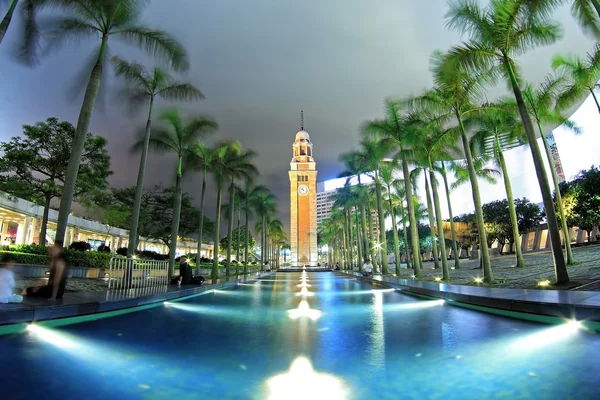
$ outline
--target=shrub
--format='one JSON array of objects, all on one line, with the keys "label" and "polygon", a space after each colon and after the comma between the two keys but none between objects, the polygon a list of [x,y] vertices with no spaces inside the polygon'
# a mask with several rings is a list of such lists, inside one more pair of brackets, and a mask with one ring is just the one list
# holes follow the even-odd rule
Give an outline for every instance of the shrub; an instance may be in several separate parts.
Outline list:
[{"label": "shrub", "polygon": [[48,255],[48,248],[45,246],[31,244],[29,245],[16,245],[8,246],[7,251],[22,253],[42,255]]},{"label": "shrub", "polygon": [[89,268],[108,268],[110,264],[110,260],[114,255],[104,252],[91,251],[85,252],[74,250],[69,249],[64,251],[65,258],[70,266],[75,266]]},{"label": "shrub", "polygon": [[30,253],[26,253],[11,251],[0,250],[0,255],[6,254],[10,254],[16,264],[41,265],[49,265],[49,256],[47,255],[34,254]]},{"label": "shrub", "polygon": [[101,252],[105,252],[110,253],[111,251],[110,246],[103,244],[98,247],[97,251]]},{"label": "shrub", "polygon": [[120,247],[122,248],[117,249],[116,254],[119,255],[126,257],[127,256],[128,248],[124,247]]},{"label": "shrub", "polygon": [[77,241],[72,243],[69,247],[69,250],[73,250],[83,252],[93,249],[89,243],[81,241]]}]

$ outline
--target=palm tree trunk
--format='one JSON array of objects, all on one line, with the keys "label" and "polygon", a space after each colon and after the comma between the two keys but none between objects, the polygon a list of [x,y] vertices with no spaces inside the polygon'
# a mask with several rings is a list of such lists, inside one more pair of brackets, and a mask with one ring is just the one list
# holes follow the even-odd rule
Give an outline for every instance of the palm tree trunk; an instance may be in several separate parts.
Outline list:
[{"label": "palm tree trunk", "polygon": [[[241,197],[238,201],[237,209],[238,213],[237,220],[237,234],[236,255],[236,259],[239,265],[241,253],[241,234],[240,230],[241,222]],[[237,270],[236,273],[237,275]]]},{"label": "palm tree trunk", "polygon": [[[234,211],[235,207],[234,203],[235,189],[235,180],[232,175],[229,193],[230,196],[229,201],[228,232],[227,257],[226,266],[226,277],[230,277],[230,268],[231,264],[233,227]],[[237,267],[236,269],[236,276],[237,274]]]},{"label": "palm tree trunk", "polygon": [[403,226],[403,232],[405,251],[406,257],[407,269],[412,269],[411,254],[410,247],[408,243],[408,236],[407,227],[405,219],[406,219],[403,203],[403,202],[402,198],[399,204],[401,217],[401,218]]},{"label": "palm tree trunk", "polygon": [[568,283],[569,279],[564,256],[562,252],[561,238],[549,183],[540,149],[539,148],[533,125],[527,110],[520,87],[509,62],[505,62],[511,81],[512,88],[514,93],[521,118],[527,135],[542,196],[547,219],[548,229],[550,237],[554,261],[556,282],[558,284]]},{"label": "palm tree trunk", "polygon": [[391,185],[387,184],[388,195],[389,209],[389,213],[392,220],[393,238],[394,246],[395,266],[396,274],[399,278],[400,274],[400,270],[401,262],[400,256],[398,234],[398,230],[396,218],[393,205],[392,196]]},{"label": "palm tree trunk", "polygon": [[371,209],[369,206],[368,210],[368,214],[367,218],[368,218],[369,240],[370,260],[373,265],[376,265],[376,261],[375,244],[374,236],[373,219]]},{"label": "palm tree trunk", "polygon": [[265,222],[266,217],[264,213],[261,218],[261,228],[262,226],[261,235],[261,264],[260,268],[261,272],[264,271],[264,267],[266,247],[266,220]]},{"label": "palm tree trunk", "polygon": [[382,266],[381,273],[385,275],[389,273],[388,269],[387,252],[387,243],[385,225],[385,217],[383,209],[382,193],[380,179],[379,181],[378,171],[376,171],[375,174],[376,194],[378,214],[379,223],[380,231],[380,238],[381,244],[380,246],[382,255],[381,258],[381,264]]},{"label": "palm tree trunk", "polygon": [[509,215],[511,222],[512,231],[516,255],[516,267],[520,268],[525,267],[525,264],[521,247],[521,243],[516,212],[512,190],[512,187],[508,173],[504,157],[498,135],[495,135],[495,142],[497,157],[502,170],[509,209]]},{"label": "palm tree trunk", "polygon": [[410,173],[407,160],[402,160],[403,174],[407,203],[411,233],[411,241],[413,257],[414,274],[417,278],[421,276],[421,268],[422,268],[420,256],[420,248],[418,231],[414,205],[412,184],[410,180]]},{"label": "palm tree trunk", "polygon": [[219,259],[219,251],[220,229],[221,218],[222,188],[222,177],[217,177],[217,197],[215,225],[214,229],[213,246],[213,264],[211,272],[211,279],[218,279],[219,275],[219,269],[218,265]]},{"label": "palm tree trunk", "polygon": [[485,229],[485,224],[483,216],[480,192],[477,177],[473,163],[472,155],[464,125],[461,116],[456,114],[461,130],[461,137],[466,159],[471,185],[476,217],[479,239],[479,250],[481,253],[481,261],[484,277],[484,282],[489,283],[493,282],[493,274],[490,261],[489,252],[487,244],[487,237]]},{"label": "palm tree trunk", "polygon": [[248,205],[246,201],[245,222],[245,233],[244,254],[244,275],[247,275],[248,271],[248,263],[249,241],[249,218]]},{"label": "palm tree trunk", "polygon": [[55,240],[64,241],[68,219],[71,209],[81,157],[84,147],[93,110],[97,96],[103,72],[103,66],[107,45],[108,35],[103,35],[96,63],[92,70],[85,93],[79,116],[74,139],[71,149],[71,154],[65,177],[64,185],[60,203]]},{"label": "palm tree trunk", "polygon": [[556,207],[561,220],[564,244],[566,252],[566,259],[567,265],[574,265],[574,258],[571,247],[571,241],[565,215],[563,202],[560,190],[558,176],[554,167],[552,155],[547,139],[538,120],[538,127],[542,140],[546,154],[547,159],[549,164],[555,191],[556,201]]},{"label": "palm tree trunk", "polygon": [[181,186],[182,170],[182,158],[181,154],[178,158],[178,164],[177,169],[175,191],[174,196],[173,213],[171,229],[170,249],[169,258],[169,277],[173,276],[175,260],[177,249],[177,243],[181,208],[182,190]]},{"label": "palm tree trunk", "polygon": [[137,236],[143,190],[145,171],[150,139],[152,113],[154,97],[152,96],[150,100],[148,116],[144,137],[141,157],[139,167],[133,206],[130,226],[128,247],[127,256],[131,257],[134,255],[137,248],[138,234]]},{"label": "palm tree trunk", "polygon": [[447,254],[445,243],[445,238],[443,228],[443,221],[440,202],[439,201],[439,195],[432,161],[430,158],[429,163],[429,168],[430,180],[435,211],[436,216],[437,224],[438,235],[440,239],[440,247],[441,255],[442,271],[443,275],[442,279],[445,281],[449,281],[449,270],[447,260],[448,259]]},{"label": "palm tree trunk", "polygon": [[201,196],[199,222],[198,239],[197,250],[196,271],[196,275],[199,276],[200,274],[201,255],[203,239],[204,210],[205,202],[206,189],[207,175],[207,169],[205,165],[203,173]]},{"label": "palm tree trunk", "polygon": [[40,246],[46,246],[46,241],[48,221],[50,206],[51,198],[48,196],[46,196],[44,204],[44,209],[41,224],[40,232],[38,242]]},{"label": "palm tree trunk", "polygon": [[426,200],[428,212],[428,216],[430,228],[430,233],[432,241],[432,252],[435,270],[440,268],[437,241],[435,230],[434,213],[431,198],[431,193],[429,183],[427,176],[427,171],[424,172],[426,195]]},{"label": "palm tree trunk", "polygon": [[13,16],[15,10],[18,3],[18,0],[13,0],[10,5],[3,19],[0,23],[0,43],[1,43],[7,31]]},{"label": "palm tree trunk", "polygon": [[361,268],[361,261],[363,260],[362,243],[361,233],[360,229],[359,214],[358,209],[357,211],[355,207],[355,214],[356,236],[357,258],[357,265],[360,272]]},{"label": "palm tree trunk", "polygon": [[596,95],[593,89],[590,89],[590,91],[592,95],[596,105],[599,113],[600,113],[600,104]]},{"label": "palm tree trunk", "polygon": [[354,259],[353,250],[353,246],[352,227],[350,211],[351,210],[347,209],[345,214],[345,218],[347,227],[348,237],[348,247],[349,265],[349,269],[352,270],[353,268],[353,257]]},{"label": "palm tree trunk", "polygon": [[450,224],[452,239],[452,245],[454,257],[454,269],[460,269],[460,264],[459,260],[460,258],[460,254],[457,243],[457,238],[453,216],[449,186],[446,171],[444,161],[441,162],[442,168],[442,176],[444,181],[445,191],[448,207],[449,216]]},{"label": "palm tree trunk", "polygon": [[[367,220],[366,212],[364,204],[361,202],[360,206],[361,222],[362,240],[363,252],[363,262],[367,262],[369,251],[369,244],[367,232],[367,224],[366,220]],[[360,268],[362,271],[362,266]]]}]

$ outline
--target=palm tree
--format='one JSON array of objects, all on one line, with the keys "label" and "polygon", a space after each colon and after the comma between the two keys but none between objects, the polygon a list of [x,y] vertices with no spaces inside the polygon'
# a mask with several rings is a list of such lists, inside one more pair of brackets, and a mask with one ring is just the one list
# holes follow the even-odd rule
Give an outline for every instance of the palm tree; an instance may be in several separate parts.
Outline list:
[{"label": "palm tree", "polygon": [[186,101],[200,99],[204,97],[200,91],[190,84],[174,81],[168,72],[156,66],[151,72],[146,70],[143,66],[137,63],[129,63],[117,57],[113,57],[112,61],[115,67],[116,76],[123,78],[128,85],[122,93],[130,105],[136,108],[143,103],[149,102],[149,108],[137,180],[129,234],[128,256],[132,256],[135,252],[137,245],[137,232],[141,205],[148,148],[150,138],[153,106],[155,98],[159,97],[168,100]]},{"label": "palm tree", "polygon": [[[20,43],[20,52],[17,57],[27,64],[31,65],[36,63],[35,43],[37,42],[39,35],[39,31],[36,20],[37,9],[49,0],[21,0],[21,15],[23,20],[22,25],[22,43]],[[7,11],[0,24],[0,43],[1,43],[10,25],[19,4],[19,0],[9,0],[10,2]],[[0,0],[0,4],[7,2]]]},{"label": "palm tree", "polygon": [[243,208],[245,215],[245,228],[246,234],[244,254],[244,274],[247,274],[249,237],[249,220],[252,214],[252,211],[258,208],[264,199],[274,197],[266,186],[260,185],[252,187],[250,182],[246,181],[245,189],[241,195],[244,203]]},{"label": "palm tree", "polygon": [[[452,246],[454,257],[454,269],[460,269],[460,251],[458,250],[457,239],[457,235],[454,223],[454,218],[452,208],[450,191],[445,162],[444,160],[440,160],[440,168],[439,170],[443,178],[444,186],[448,208],[450,229],[451,229],[452,242]],[[450,162],[451,166],[453,164]]]},{"label": "palm tree", "polygon": [[[366,263],[368,258],[368,249],[369,247],[366,226],[365,200],[366,194],[362,182],[361,175],[367,172],[364,159],[359,152],[356,151],[340,155],[340,160],[344,163],[346,170],[339,177],[348,177],[349,181],[353,176],[357,176],[358,183],[356,187],[357,196],[357,200],[359,208],[361,229],[361,235],[362,242],[359,246],[363,259],[363,263]],[[362,270],[362,265],[359,261],[359,270]]]},{"label": "palm tree", "polygon": [[512,103],[503,103],[495,105],[491,105],[475,118],[479,128],[471,140],[474,146],[477,146],[480,154],[492,154],[495,160],[501,169],[504,180],[504,184],[506,193],[516,256],[516,267],[526,267],[522,253],[517,217],[512,191],[512,187],[504,157],[504,150],[520,145],[525,140],[522,136],[522,126],[518,120],[515,112],[515,108]]},{"label": "palm tree", "polygon": [[[149,141],[149,147],[156,152],[163,153],[173,153],[177,155],[176,180],[171,231],[169,259],[169,277],[173,274],[177,245],[181,205],[182,190],[181,186],[184,158],[189,157],[195,145],[207,135],[216,131],[217,127],[217,123],[206,117],[196,117],[185,123],[182,119],[179,112],[176,108],[171,108],[163,111],[158,118],[164,125],[163,127],[155,128],[151,133]],[[138,150],[145,145],[144,139],[134,145],[134,149]],[[218,231],[218,224],[215,229]]]},{"label": "palm tree", "polygon": [[[229,187],[230,195],[230,204],[233,203],[232,198],[234,194],[235,179],[241,177],[253,174],[257,170],[248,161],[256,154],[251,151],[244,151],[240,143],[236,141],[227,140],[217,143],[214,149],[213,165],[211,169],[217,186],[217,198],[213,254],[214,252],[213,264],[211,275],[211,279],[217,279],[219,275],[218,262],[222,199],[223,186],[225,183],[225,179],[232,179]],[[233,207],[230,208],[228,231],[229,240],[227,253],[226,276],[229,276],[229,266],[231,259],[231,235],[233,220]]]},{"label": "palm tree", "polygon": [[394,175],[397,165],[393,163],[389,162],[384,164],[380,170],[380,174],[381,180],[385,186],[388,204],[388,212],[392,222],[394,250],[395,264],[396,275],[400,277],[400,266],[401,262],[400,256],[398,235],[397,218],[395,211],[392,187],[396,179]]},{"label": "palm tree", "polygon": [[523,89],[523,94],[529,110],[530,114],[534,119],[543,142],[547,161],[550,166],[550,169],[555,192],[557,211],[560,217],[564,240],[566,255],[567,265],[574,265],[574,259],[571,247],[569,232],[566,221],[566,217],[559,185],[559,180],[548,140],[544,131],[542,125],[548,123],[557,124],[570,129],[576,133],[579,133],[579,129],[574,123],[564,116],[561,113],[555,106],[555,100],[560,89],[563,79],[546,78],[546,80],[536,88],[529,84]]},{"label": "palm tree", "polygon": [[467,131],[464,125],[464,118],[480,108],[473,104],[481,94],[484,84],[490,77],[490,72],[479,74],[471,74],[459,69],[448,66],[445,57],[439,52],[433,52],[431,67],[435,84],[435,88],[421,95],[404,100],[403,104],[413,110],[418,111],[425,110],[429,113],[436,116],[439,123],[443,124],[454,120],[458,123],[460,136],[470,179],[477,223],[479,234],[481,257],[485,282],[489,283],[493,281],[493,276],[487,244],[480,192],[467,135]]},{"label": "palm tree", "polygon": [[584,97],[587,93],[591,93],[600,114],[600,103],[595,92],[600,80],[600,45],[596,44],[593,51],[587,53],[585,58],[575,55],[571,55],[563,56],[559,55],[554,57],[552,64],[553,69],[561,73],[568,79],[568,83],[562,90],[557,100],[557,105],[562,108],[569,107]]},{"label": "palm tree", "polygon": [[407,268],[410,269],[412,268],[411,259],[411,252],[409,247],[407,225],[407,217],[405,211],[404,204],[403,204],[406,198],[406,193],[405,188],[404,179],[397,179],[392,182],[393,191],[394,189],[393,201],[395,205],[398,209],[396,215],[400,215],[401,221],[403,225],[403,232],[405,247],[406,258]]},{"label": "palm tree", "polygon": [[407,204],[411,234],[411,242],[414,260],[414,275],[418,278],[421,274],[421,260],[417,256],[420,252],[419,238],[417,228],[417,220],[415,214],[412,183],[410,180],[410,174],[409,161],[403,154],[407,133],[405,128],[406,124],[403,119],[398,103],[387,98],[385,101],[385,110],[386,114],[384,118],[368,122],[362,128],[368,131],[388,137],[398,149],[398,153],[394,159],[401,160],[407,199]]},{"label": "palm tree", "polygon": [[[53,20],[48,33],[44,35],[51,48],[58,48],[61,44],[78,42],[81,38],[99,38],[100,42],[93,68],[91,69],[77,123],[76,133],[66,174],[63,192],[61,198],[57,223],[56,240],[64,239],[68,217],[70,213],[78,170],[85,140],[102,77],[107,55],[108,38],[120,39],[126,43],[131,44],[164,61],[168,62],[169,66],[177,70],[186,69],[188,66],[186,53],[181,45],[166,33],[136,24],[147,2],[142,0],[110,0],[100,1],[48,0],[41,5],[50,6],[63,12],[61,16]],[[27,43],[31,49],[36,46],[36,39]]]},{"label": "palm tree", "polygon": [[[600,2],[597,0],[567,0],[572,3],[571,10],[573,15],[577,20],[585,32],[589,33],[596,38],[600,38]],[[565,0],[553,0],[557,3],[561,4]]]},{"label": "palm tree", "polygon": [[[194,169],[202,171],[201,199],[200,202],[200,213],[198,233],[197,253],[196,258],[196,275],[200,274],[201,255],[204,230],[204,222],[205,202],[206,192],[207,176],[208,172],[212,171],[215,151],[213,148],[208,147],[202,142],[197,142],[191,151],[190,164]],[[213,257],[218,257],[218,255],[213,255]]]},{"label": "palm tree", "polygon": [[535,47],[551,44],[557,41],[561,35],[560,26],[547,17],[554,6],[552,1],[527,0],[527,1],[514,0],[494,1],[486,9],[482,9],[476,4],[468,0],[459,0],[451,4],[448,14],[448,26],[469,35],[470,41],[450,50],[450,64],[446,64],[444,71],[449,71],[449,75],[462,76],[465,68],[469,71],[489,71],[496,72],[494,77],[502,76],[509,84],[513,92],[529,144],[533,159],[546,213],[554,260],[556,283],[567,283],[569,278],[562,250],[560,233],[551,190],[534,129],[522,92],[518,66],[513,57],[520,55]]},{"label": "palm tree", "polygon": [[333,202],[332,208],[342,210],[343,218],[343,226],[345,241],[344,247],[346,252],[347,260],[349,264],[347,267],[351,270],[353,263],[352,240],[350,212],[354,198],[354,194],[351,188],[352,188],[348,180],[343,187],[337,189],[335,194],[333,194],[330,198]]},{"label": "palm tree", "polygon": [[388,274],[387,249],[387,243],[385,225],[385,218],[383,206],[382,191],[382,186],[380,176],[380,169],[384,162],[385,157],[392,151],[392,143],[386,137],[373,132],[371,122],[367,121],[362,127],[365,137],[360,143],[362,156],[365,161],[366,168],[372,172],[368,173],[373,177],[375,184],[375,190],[376,196],[380,238],[378,247],[381,247],[382,254],[381,261],[381,274]]},{"label": "palm tree", "polygon": [[276,197],[267,187],[262,187],[265,189],[258,190],[253,197],[254,201],[250,203],[256,214],[258,231],[261,233],[261,272],[264,268],[264,265],[266,253],[266,227],[267,217],[276,213],[277,212]]},{"label": "palm tree", "polygon": [[[232,157],[226,165],[226,175],[230,177],[229,198],[228,235],[226,273],[226,277],[230,277],[230,269],[232,250],[232,244],[233,226],[235,206],[235,196],[236,188],[235,183],[236,179],[240,179],[250,181],[253,177],[258,175],[258,171],[254,165],[249,161],[257,155],[254,151],[248,150],[243,150],[240,148],[237,155]],[[236,263],[236,276],[239,271]]]}]

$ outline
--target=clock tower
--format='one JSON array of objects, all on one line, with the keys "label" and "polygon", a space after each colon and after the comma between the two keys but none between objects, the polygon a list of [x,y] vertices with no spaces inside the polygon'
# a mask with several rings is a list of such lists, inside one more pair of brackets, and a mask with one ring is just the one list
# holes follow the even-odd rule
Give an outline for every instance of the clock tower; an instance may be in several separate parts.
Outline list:
[{"label": "clock tower", "polygon": [[296,133],[295,140],[293,144],[293,157],[291,161],[289,174],[290,180],[290,202],[291,220],[290,231],[291,265],[295,267],[307,265],[316,266],[318,261],[317,238],[316,199],[316,181],[317,175],[316,164],[313,158],[313,145],[310,140],[309,134],[303,128],[303,111],[301,117],[301,130]]}]

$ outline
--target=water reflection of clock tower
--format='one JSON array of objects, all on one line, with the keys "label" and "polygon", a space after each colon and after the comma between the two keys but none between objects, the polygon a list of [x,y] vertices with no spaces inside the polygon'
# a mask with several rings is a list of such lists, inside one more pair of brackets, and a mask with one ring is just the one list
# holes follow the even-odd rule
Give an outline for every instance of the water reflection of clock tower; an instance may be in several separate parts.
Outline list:
[{"label": "water reflection of clock tower", "polygon": [[316,181],[317,175],[316,164],[313,158],[313,148],[309,134],[305,131],[302,123],[301,130],[297,132],[293,146],[293,157],[290,164],[290,207],[291,215],[290,236],[291,258],[292,266],[300,266],[307,265],[316,266],[318,258],[317,243],[316,200]]}]

